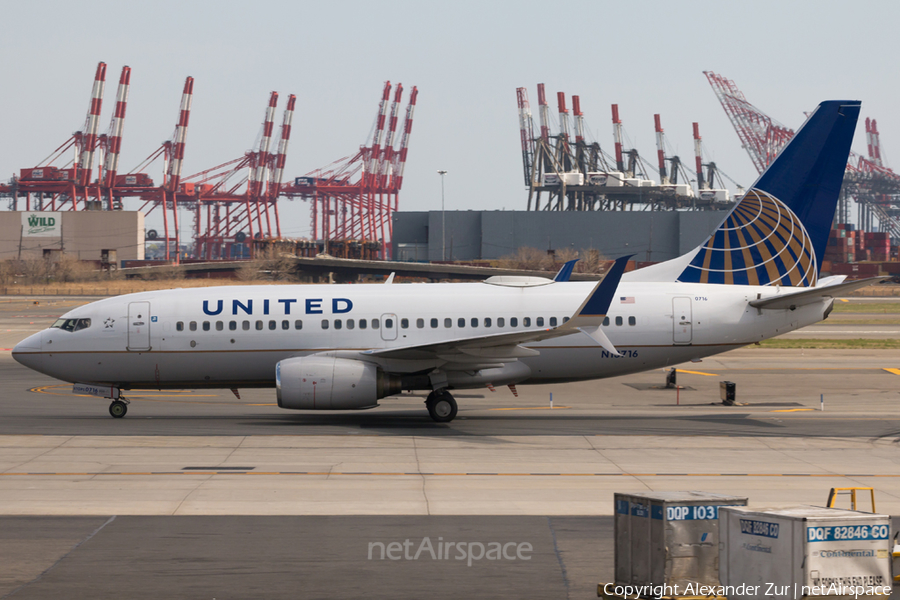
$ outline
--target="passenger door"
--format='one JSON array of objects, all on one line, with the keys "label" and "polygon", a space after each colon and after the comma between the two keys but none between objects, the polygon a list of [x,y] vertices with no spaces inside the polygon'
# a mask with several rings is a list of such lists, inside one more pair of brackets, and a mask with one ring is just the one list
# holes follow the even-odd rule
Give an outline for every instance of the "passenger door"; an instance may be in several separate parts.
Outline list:
[{"label": "passenger door", "polygon": [[151,349],[150,340],[150,324],[151,320],[150,309],[150,303],[146,301],[140,302],[131,302],[128,306],[128,331],[127,350],[132,351],[147,351]]},{"label": "passenger door", "polygon": [[690,344],[692,340],[692,306],[690,297],[675,297],[673,300],[673,340],[675,344]]},{"label": "passenger door", "polygon": [[397,316],[394,314],[383,314],[381,318],[381,335],[383,340],[388,341],[396,340],[398,336],[398,330]]}]

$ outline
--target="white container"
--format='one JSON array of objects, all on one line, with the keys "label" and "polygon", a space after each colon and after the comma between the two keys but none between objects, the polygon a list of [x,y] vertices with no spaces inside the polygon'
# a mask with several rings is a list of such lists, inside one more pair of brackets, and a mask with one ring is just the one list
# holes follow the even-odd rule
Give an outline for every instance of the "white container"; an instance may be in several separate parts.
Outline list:
[{"label": "white container", "polygon": [[555,173],[545,173],[542,177],[542,186],[556,186],[560,185],[561,181],[559,176]]},{"label": "white container", "polygon": [[557,186],[564,182],[568,186],[579,186],[584,184],[584,175],[579,172],[565,172],[558,175],[555,173],[546,173],[543,175],[542,184],[544,186]]},{"label": "white container", "polygon": [[579,186],[584,184],[584,175],[579,172],[567,172],[561,174],[563,182],[568,186]]},{"label": "white container", "polygon": [[629,187],[639,187],[641,186],[640,179],[634,178],[627,178],[623,180],[624,186]]},{"label": "white container", "polygon": [[656,181],[643,179],[644,180],[639,180],[640,182],[640,187],[652,187],[657,186],[657,185]]},{"label": "white container", "polygon": [[730,196],[728,190],[724,189],[705,189],[700,191],[700,199],[717,203],[728,203]]},{"label": "white container", "polygon": [[591,172],[587,173],[587,184],[610,187],[621,187],[623,184],[623,173],[616,171],[612,171],[610,172]]},{"label": "white container", "polygon": [[723,507],[719,512],[719,578],[729,600],[790,600],[814,596],[841,598],[859,596],[867,599],[891,594],[890,557],[890,516],[811,506],[797,506],[788,508],[752,510],[738,507]]},{"label": "white container", "polygon": [[725,506],[746,506],[747,498],[700,492],[679,492],[618,493],[614,494],[615,504],[615,580],[617,584],[636,586],[676,586],[682,596],[689,585],[713,586],[718,585],[719,509]]}]

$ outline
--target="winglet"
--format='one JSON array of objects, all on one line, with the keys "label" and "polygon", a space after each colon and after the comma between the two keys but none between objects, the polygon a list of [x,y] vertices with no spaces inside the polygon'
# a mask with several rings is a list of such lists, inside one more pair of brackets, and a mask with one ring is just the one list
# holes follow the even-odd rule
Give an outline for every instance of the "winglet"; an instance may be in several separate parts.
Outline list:
[{"label": "winglet", "polygon": [[395,276],[395,272],[391,272],[387,279],[384,282],[384,284],[392,284]]},{"label": "winglet", "polygon": [[597,284],[591,294],[568,321],[558,328],[561,329],[575,329],[584,333],[593,339],[596,343],[615,356],[619,356],[619,353],[600,327],[608,311],[628,261],[634,254],[618,258],[602,280]]},{"label": "winglet", "polygon": [[605,276],[597,285],[590,296],[586,299],[573,316],[573,319],[581,317],[605,317],[608,311],[617,288],[628,262],[634,255],[628,255],[616,259],[614,264],[607,272]]},{"label": "winglet", "polygon": [[581,259],[575,259],[566,262],[560,269],[559,271],[553,279],[554,282],[568,282],[574,269],[575,263]]}]

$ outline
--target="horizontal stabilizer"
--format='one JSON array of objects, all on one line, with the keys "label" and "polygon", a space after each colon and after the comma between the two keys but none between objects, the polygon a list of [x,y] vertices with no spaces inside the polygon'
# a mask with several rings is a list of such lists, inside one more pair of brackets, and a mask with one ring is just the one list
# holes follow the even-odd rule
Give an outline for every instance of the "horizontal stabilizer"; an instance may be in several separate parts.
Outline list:
[{"label": "horizontal stabilizer", "polygon": [[863,287],[879,283],[891,278],[887,277],[875,277],[822,287],[811,288],[803,291],[774,296],[749,302],[750,306],[760,309],[792,309],[842,295]]},{"label": "horizontal stabilizer", "polygon": [[554,282],[565,282],[569,281],[575,265],[579,259],[575,259],[566,262],[560,269],[559,271],[553,279]]}]

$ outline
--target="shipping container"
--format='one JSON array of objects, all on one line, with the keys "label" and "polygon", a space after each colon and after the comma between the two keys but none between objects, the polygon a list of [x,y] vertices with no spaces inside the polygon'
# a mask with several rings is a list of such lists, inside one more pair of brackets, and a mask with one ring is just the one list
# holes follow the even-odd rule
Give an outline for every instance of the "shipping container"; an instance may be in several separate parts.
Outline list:
[{"label": "shipping container", "polygon": [[153,187],[153,182],[149,175],[145,173],[136,173],[132,174],[117,175],[115,181],[115,187]]},{"label": "shipping container", "polygon": [[683,590],[688,584],[717,585],[719,581],[718,568],[718,517],[720,508],[726,506],[747,506],[747,498],[702,492],[678,492],[616,493],[614,497],[615,507],[615,579],[617,584],[640,585],[666,585],[677,586]]},{"label": "shipping container", "polygon": [[38,168],[33,168],[21,169],[20,174],[20,179],[26,181],[56,181],[60,179],[60,170],[56,167],[42,167]]},{"label": "shipping container", "polygon": [[719,512],[719,576],[729,600],[785,600],[817,596],[854,597],[854,592],[847,589],[861,586],[869,591],[859,591],[857,597],[885,596],[891,594],[890,557],[890,516],[811,506],[770,509],[753,509],[738,507],[723,507]]},{"label": "shipping container", "polygon": [[700,191],[699,196],[701,200],[719,203],[727,203],[729,200],[729,194],[728,190],[722,189],[705,189]]},{"label": "shipping container", "polygon": [[591,172],[587,173],[587,185],[596,185],[610,187],[622,187],[624,175],[620,172],[616,171],[607,172]]}]

